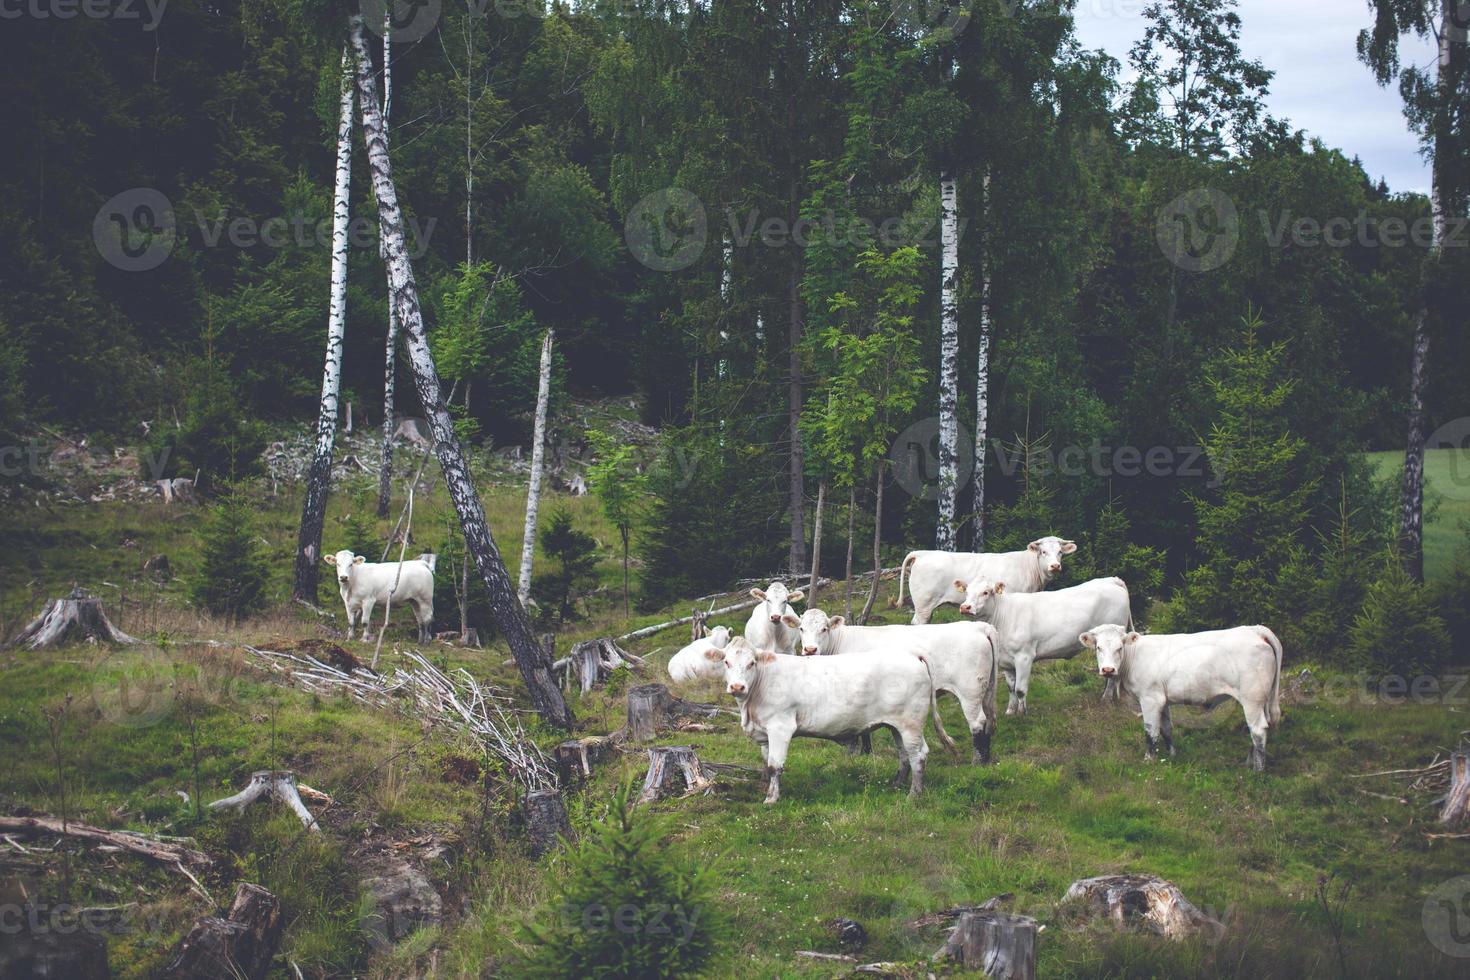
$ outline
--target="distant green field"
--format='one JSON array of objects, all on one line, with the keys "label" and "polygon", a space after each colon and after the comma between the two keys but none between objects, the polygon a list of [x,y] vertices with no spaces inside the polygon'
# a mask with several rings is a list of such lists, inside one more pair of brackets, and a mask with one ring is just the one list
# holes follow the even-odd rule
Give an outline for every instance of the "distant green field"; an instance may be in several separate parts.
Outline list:
[{"label": "distant green field", "polygon": [[[1427,506],[1431,513],[1425,529],[1425,576],[1433,580],[1449,572],[1458,556],[1463,553],[1466,543],[1465,525],[1470,522],[1470,450],[1445,448],[1426,450]],[[1404,454],[1399,451],[1386,451],[1366,454],[1380,475],[1401,478]]]}]

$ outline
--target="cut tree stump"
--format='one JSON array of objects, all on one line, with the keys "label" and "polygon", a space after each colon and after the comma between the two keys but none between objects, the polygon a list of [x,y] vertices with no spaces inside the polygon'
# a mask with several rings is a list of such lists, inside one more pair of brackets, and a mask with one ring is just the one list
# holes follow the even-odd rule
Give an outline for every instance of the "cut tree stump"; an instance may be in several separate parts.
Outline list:
[{"label": "cut tree stump", "polygon": [[714,783],[691,746],[666,746],[648,749],[649,767],[642,790],[634,805],[650,802],[667,797],[686,796],[710,789]]},{"label": "cut tree stump", "polygon": [[1078,900],[1085,902],[1092,911],[1103,914],[1118,924],[1140,924],[1152,931],[1167,938],[1181,938],[1203,934],[1216,936],[1223,935],[1224,925],[1195,907],[1173,883],[1153,875],[1117,874],[1084,879],[1074,882],[1063,897],[1063,902]]},{"label": "cut tree stump", "polygon": [[241,883],[226,917],[210,916],[200,918],[177,946],[160,975],[168,980],[214,980],[221,977],[260,979],[267,975],[284,927],[279,899],[265,889],[253,884]]},{"label": "cut tree stump", "polygon": [[522,800],[522,809],[533,856],[538,858],[557,848],[561,837],[571,838],[571,828],[564,802],[558,789],[532,791]]},{"label": "cut tree stump", "polygon": [[640,666],[642,661],[621,649],[612,638],[602,637],[592,640],[580,642],[574,645],[569,656],[555,661],[552,666],[553,673],[567,671],[569,676],[575,676],[579,682],[581,693],[585,695],[607,679],[612,672],[622,667]]},{"label": "cut tree stump", "polygon": [[320,832],[320,826],[302,801],[294,772],[284,770],[267,770],[253,772],[245,789],[235,795],[209,803],[209,810],[230,809],[241,811],[252,803],[274,799],[284,804],[296,814],[306,828],[314,832]]},{"label": "cut tree stump", "polygon": [[673,727],[676,719],[682,717],[715,717],[722,711],[717,705],[689,702],[673,697],[666,686],[659,684],[646,684],[629,689],[627,696],[627,723],[625,731],[628,740],[645,741],[654,737],[659,730]]},{"label": "cut tree stump", "polygon": [[553,749],[553,758],[557,772],[559,785],[566,787],[573,786],[591,776],[593,766],[617,750],[617,735],[593,736],[563,741]]},{"label": "cut tree stump", "polygon": [[1439,818],[1440,823],[1448,827],[1461,827],[1470,815],[1470,754],[1465,751],[1454,751],[1450,758],[1450,785],[1444,799]]},{"label": "cut tree stump", "polygon": [[182,477],[170,479],[164,479],[155,481],[164,503],[168,505],[178,502],[188,502],[193,500],[195,496],[195,484],[194,480]]},{"label": "cut tree stump", "polygon": [[1038,934],[1038,922],[1034,918],[997,911],[976,911],[961,914],[943,947],[934,954],[934,960],[952,959],[964,966],[981,971],[993,980],[1035,980],[1036,939]]},{"label": "cut tree stump", "polygon": [[120,644],[135,644],[137,640],[114,627],[104,613],[100,599],[80,588],[74,588],[66,598],[50,600],[39,616],[28,625],[21,633],[8,643],[7,647],[24,646],[31,650],[58,646],[70,642],[83,640],[94,643],[98,641]]}]

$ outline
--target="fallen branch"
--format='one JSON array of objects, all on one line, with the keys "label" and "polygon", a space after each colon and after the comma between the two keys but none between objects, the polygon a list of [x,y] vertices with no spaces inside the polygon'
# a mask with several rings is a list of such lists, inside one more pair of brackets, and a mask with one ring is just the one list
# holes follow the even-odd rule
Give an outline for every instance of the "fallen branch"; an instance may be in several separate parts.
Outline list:
[{"label": "fallen branch", "polygon": [[212,866],[214,862],[210,855],[183,846],[179,843],[136,831],[108,830],[53,817],[41,816],[28,817],[0,816],[0,834],[23,836],[50,834],[73,838],[95,844],[111,846],[170,866],[186,864],[202,867]]}]

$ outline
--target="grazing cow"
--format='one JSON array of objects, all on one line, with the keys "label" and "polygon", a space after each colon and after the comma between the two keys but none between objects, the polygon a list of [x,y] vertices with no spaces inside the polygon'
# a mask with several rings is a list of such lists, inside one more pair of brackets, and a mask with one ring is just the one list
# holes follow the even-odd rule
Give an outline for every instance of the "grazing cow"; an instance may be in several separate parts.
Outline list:
[{"label": "grazing cow", "polygon": [[1011,689],[1006,714],[1025,714],[1031,669],[1038,660],[1069,659],[1081,649],[1077,638],[1083,624],[1114,623],[1123,626],[1132,625],[1127,585],[1119,578],[1099,578],[1065,589],[1049,592],[1010,594],[1005,583],[981,579],[966,583],[958,580],[952,584],[965,594],[959,611],[989,621],[995,628],[998,641],[998,661]]},{"label": "grazing cow", "polygon": [[1212,708],[1231,697],[1242,706],[1253,742],[1246,765],[1259,772],[1265,768],[1265,749],[1268,730],[1280,722],[1279,690],[1282,649],[1279,639],[1268,627],[1258,625],[1190,634],[1141,635],[1112,623],[1095,626],[1078,637],[1083,644],[1095,651],[1100,675],[1118,679],[1125,690],[1138,699],[1144,722],[1148,761],[1156,761],[1159,738],[1172,758],[1174,750],[1170,704],[1183,704]]},{"label": "grazing cow", "polygon": [[731,640],[730,628],[719,626],[712,629],[708,635],[685,646],[672,657],[666,667],[672,681],[685,682],[704,677],[712,678],[722,676],[722,659],[705,657],[707,651],[723,651]]},{"label": "grazing cow", "polygon": [[369,638],[368,626],[374,606],[379,601],[389,603],[391,607],[406,602],[412,607],[418,626],[418,642],[428,642],[432,637],[435,554],[427,554],[404,562],[372,563],[348,550],[342,550],[331,556],[323,556],[324,563],[335,567],[341,596],[347,613],[349,639],[359,618],[362,624],[362,641]]},{"label": "grazing cow", "polygon": [[1031,542],[1025,550],[1000,553],[961,553],[942,551],[913,551],[906,556],[900,568],[900,585],[897,603],[901,608],[904,602],[904,580],[907,573],[914,610],[912,624],[927,624],[934,610],[944,603],[961,603],[964,598],[964,591],[955,587],[955,582],[985,579],[1006,583],[1011,592],[1040,592],[1062,568],[1062,557],[1078,550],[1075,542],[1048,535]]},{"label": "grazing cow", "polygon": [[820,609],[809,609],[798,619],[787,617],[786,625],[800,628],[803,655],[822,656],[872,652],[892,655],[919,654],[927,659],[936,692],[950,692],[959,701],[970,729],[973,749],[972,763],[990,763],[990,742],[996,728],[997,657],[995,628],[988,623],[972,621],[933,625],[897,625],[866,627],[846,624],[842,616],[830,617]]},{"label": "grazing cow", "polygon": [[760,601],[752,610],[744,629],[744,637],[756,650],[767,650],[783,653],[794,653],[800,636],[799,631],[784,625],[783,616],[796,614],[789,603],[802,601],[804,595],[802,591],[790,592],[782,582],[774,581],[764,590],[752,588],[749,594]]},{"label": "grazing cow", "polygon": [[[932,714],[938,727],[938,712],[927,658],[917,655],[860,653],[834,658],[810,658],[781,656],[732,641],[723,653],[726,689],[739,702],[741,727],[761,748],[768,782],[767,805],[780,800],[780,778],[792,737],[804,736],[846,741],[879,727],[890,727],[898,737],[900,766],[895,783],[910,779],[910,796],[921,794],[923,767],[929,750],[923,734],[927,716]],[[952,751],[954,747],[940,729],[940,737]]]}]

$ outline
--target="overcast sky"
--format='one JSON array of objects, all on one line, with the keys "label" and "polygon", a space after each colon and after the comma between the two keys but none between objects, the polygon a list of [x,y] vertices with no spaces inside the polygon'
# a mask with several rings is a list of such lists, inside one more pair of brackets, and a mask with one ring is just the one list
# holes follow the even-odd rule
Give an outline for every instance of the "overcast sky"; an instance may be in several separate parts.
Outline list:
[{"label": "overcast sky", "polygon": [[[1396,83],[1380,89],[1368,68],[1357,60],[1355,44],[1358,31],[1372,23],[1367,0],[1239,0],[1242,53],[1276,73],[1268,97],[1269,112],[1351,157],[1358,156],[1372,179],[1385,178],[1393,191],[1428,191],[1428,171],[1418,152],[1418,142],[1404,122]],[[1102,48],[1126,66],[1128,50],[1143,35],[1145,0],[1078,0],[1074,15],[1079,38],[1085,48]],[[1402,61],[1430,67],[1435,59],[1431,42],[1414,38],[1401,51]]]}]

